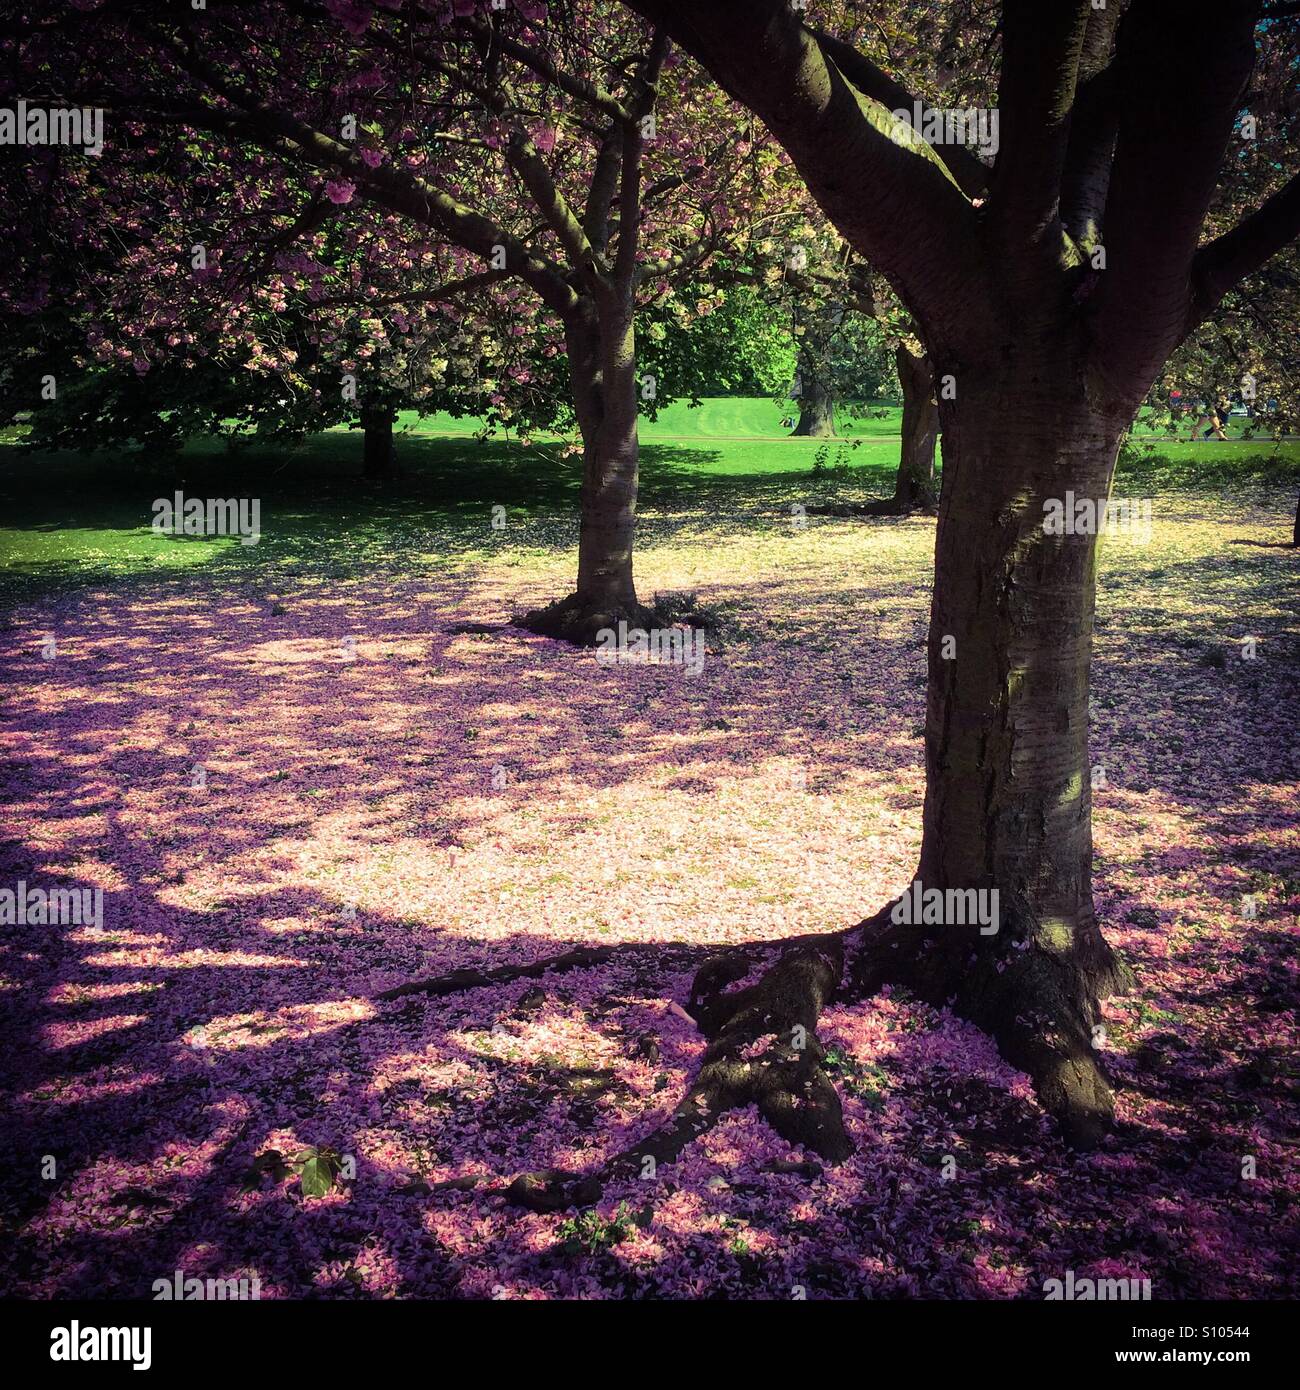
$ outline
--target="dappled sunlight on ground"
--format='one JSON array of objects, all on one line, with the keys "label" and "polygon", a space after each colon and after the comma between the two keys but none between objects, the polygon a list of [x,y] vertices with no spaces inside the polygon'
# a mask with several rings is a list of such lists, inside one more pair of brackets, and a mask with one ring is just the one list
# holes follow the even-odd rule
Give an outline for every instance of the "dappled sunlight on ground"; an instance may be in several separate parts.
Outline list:
[{"label": "dappled sunlight on ground", "polygon": [[[787,506],[648,514],[638,564],[642,592],[691,589],[728,619],[698,676],[664,663],[614,666],[521,631],[453,632],[460,623],[498,623],[567,589],[572,559],[542,527],[491,554],[438,553],[436,530],[380,574],[355,573],[343,534],[331,560],[242,555],[238,567],[62,592],[18,607],[4,635],[7,783],[0,882],[102,888],[103,926],[7,926],[0,963],[9,1101],[0,1189],[10,1227],[0,1285],[23,1293],[139,1296],[171,1273],[261,1278],[263,1296],[809,1295],[1033,1296],[1062,1272],[1153,1279],[1155,1296],[1275,1296],[1294,1286],[1296,914],[1298,908],[1296,554],[1247,544],[1287,528],[1286,511],[1188,494],[1158,499],[1152,544],[1105,546],[1093,694],[1098,902],[1107,933],[1139,971],[1136,994],[1109,1003],[1106,1046],[1122,1123],[1104,1150],[1084,1159],[1061,1148],[1026,1085],[979,1032],[947,1014],[894,996],[827,1011],[822,1029],[857,1154],[820,1174],[772,1171],[795,1154],[749,1110],[729,1116],[655,1177],[612,1185],[594,1214],[539,1215],[506,1207],[494,1185],[529,1167],[591,1168],[666,1118],[701,1056],[701,1037],[667,1005],[686,998],[691,968],[671,947],[737,943],[851,925],[910,881],[920,840],[924,671],[933,522],[791,521]],[[380,1005],[376,992],[422,975],[530,961],[572,946],[664,942],[664,949],[541,980]],[[356,1174],[319,1199],[252,1171],[256,1154],[315,1145],[350,1156]]]}]

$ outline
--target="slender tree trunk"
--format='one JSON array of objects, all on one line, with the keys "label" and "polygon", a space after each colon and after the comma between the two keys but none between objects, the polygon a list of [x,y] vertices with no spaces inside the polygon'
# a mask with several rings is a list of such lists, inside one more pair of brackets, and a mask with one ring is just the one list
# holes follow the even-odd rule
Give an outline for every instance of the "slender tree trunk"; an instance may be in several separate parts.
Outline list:
[{"label": "slender tree trunk", "polygon": [[798,362],[800,389],[800,416],[791,437],[831,437],[835,434],[833,393],[819,371],[811,353],[801,344]]},{"label": "slender tree trunk", "polygon": [[377,406],[362,406],[361,419],[364,435],[363,473],[366,478],[378,479],[390,477],[395,469],[395,455],[393,441],[393,429],[396,413],[391,407]]},{"label": "slender tree trunk", "polygon": [[615,613],[637,603],[633,574],[633,550],[639,459],[635,341],[631,300],[611,299],[596,311],[596,330],[600,380],[601,412],[588,438],[584,435],[584,467],[577,595],[588,606]]},{"label": "slender tree trunk", "polygon": [[939,414],[934,394],[932,369],[928,357],[914,355],[900,342],[895,354],[903,398],[900,457],[893,501],[895,511],[899,513],[934,509],[936,502],[934,479],[935,451],[939,430]]},{"label": "slender tree trunk", "polygon": [[1300,497],[1298,497],[1293,535],[1292,545],[1296,547],[1300,547]]},{"label": "slender tree trunk", "polygon": [[653,626],[653,613],[638,603],[633,574],[633,553],[639,464],[638,407],[633,301],[629,293],[608,292],[598,303],[586,298],[565,323],[566,342],[576,414],[583,445],[578,574],[574,593],[545,609],[524,616],[523,625],[535,631],[585,645],[594,643],[602,629],[616,629],[621,618],[633,626]]}]

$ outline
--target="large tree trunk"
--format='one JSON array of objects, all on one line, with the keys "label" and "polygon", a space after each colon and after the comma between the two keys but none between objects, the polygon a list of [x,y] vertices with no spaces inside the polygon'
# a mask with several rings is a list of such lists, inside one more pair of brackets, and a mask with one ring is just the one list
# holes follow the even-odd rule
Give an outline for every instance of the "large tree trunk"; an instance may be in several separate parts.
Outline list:
[{"label": "large tree trunk", "polygon": [[936,502],[934,480],[935,452],[939,429],[939,415],[934,393],[932,369],[928,357],[915,355],[901,342],[895,354],[903,399],[900,458],[893,501],[895,511],[900,514],[919,510],[932,511]]},{"label": "large tree trunk", "polygon": [[378,479],[390,477],[395,470],[395,457],[393,441],[393,429],[396,413],[390,406],[362,406],[360,418],[364,433],[363,473],[366,478]]},{"label": "large tree trunk", "polygon": [[809,327],[807,336],[801,339],[797,360],[800,415],[791,437],[832,437],[835,433],[833,392],[824,377],[823,366],[809,340],[815,330]]},{"label": "large tree trunk", "polygon": [[633,552],[639,463],[638,404],[632,295],[609,292],[596,304],[587,299],[566,319],[566,342],[575,409],[583,444],[583,475],[580,499],[580,529],[577,584],[574,593],[542,610],[525,615],[521,622],[531,630],[584,645],[593,645],[602,629],[616,629],[621,618],[631,626],[653,626],[653,613],[637,602],[633,573]]},{"label": "large tree trunk", "polygon": [[1110,1118],[1111,1097],[1095,1061],[1098,1000],[1122,984],[1122,972],[1097,927],[1091,893],[1091,779],[1088,742],[1088,688],[1094,609],[1096,534],[1054,535],[1045,530],[1045,503],[1067,497],[1106,499],[1125,418],[1101,413],[1085,397],[1067,352],[1032,354],[1037,370],[1019,362],[983,382],[966,378],[961,402],[944,409],[942,482],[931,617],[926,735],[927,787],[918,878],[925,889],[997,889],[1001,905],[997,934],[982,935],[978,927],[934,926],[914,934],[909,962],[893,978],[904,978],[927,998],[952,1001],[959,1012],[994,1034],[1008,1059],[1031,1073],[1042,1101],[1077,1143],[1094,1141]]}]

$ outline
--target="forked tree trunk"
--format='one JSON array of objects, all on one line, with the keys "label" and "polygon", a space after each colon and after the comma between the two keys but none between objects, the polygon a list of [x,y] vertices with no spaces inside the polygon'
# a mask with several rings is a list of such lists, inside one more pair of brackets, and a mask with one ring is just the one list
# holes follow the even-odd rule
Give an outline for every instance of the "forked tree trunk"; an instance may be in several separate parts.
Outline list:
[{"label": "forked tree trunk", "polygon": [[528,629],[584,645],[593,644],[603,629],[616,629],[621,618],[633,626],[653,626],[653,615],[637,601],[633,572],[633,553],[639,465],[638,404],[633,305],[630,297],[610,292],[598,304],[586,299],[566,320],[565,335],[576,415],[583,444],[583,474],[580,497],[580,528],[577,585],[572,595],[521,619]]},{"label": "forked tree trunk", "polygon": [[395,457],[393,441],[393,430],[396,413],[391,407],[375,406],[363,406],[360,417],[364,433],[363,473],[366,478],[389,478],[395,470]]},{"label": "forked tree trunk", "polygon": [[939,430],[939,415],[934,393],[932,369],[928,357],[914,355],[900,342],[895,354],[903,400],[900,456],[892,509],[901,514],[919,510],[932,511],[936,503],[934,476],[936,446]]}]

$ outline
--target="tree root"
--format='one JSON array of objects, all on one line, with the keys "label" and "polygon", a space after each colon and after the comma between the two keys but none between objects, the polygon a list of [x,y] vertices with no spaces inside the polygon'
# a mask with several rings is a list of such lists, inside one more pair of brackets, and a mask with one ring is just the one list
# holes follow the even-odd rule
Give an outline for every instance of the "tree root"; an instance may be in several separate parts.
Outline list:
[{"label": "tree root", "polygon": [[871,501],[865,504],[865,514],[879,516],[936,515],[938,508],[937,499],[932,495],[925,495],[914,498],[903,498],[895,497]]},{"label": "tree root", "polygon": [[719,614],[698,603],[693,593],[657,592],[650,607],[633,600],[599,601],[572,594],[543,608],[518,615],[512,620],[514,625],[531,632],[582,647],[596,646],[603,631],[618,632],[621,620],[629,631],[639,629],[646,631],[684,625],[715,633],[723,627],[723,620]]},{"label": "tree root", "polygon": [[[819,1017],[829,1002],[856,1002],[895,982],[935,1006],[948,1006],[990,1034],[1009,1063],[1029,1073],[1043,1108],[1057,1120],[1068,1144],[1081,1150],[1095,1147],[1110,1127],[1114,1104],[1098,1060],[1094,1031],[1099,1013],[1095,994],[1126,986],[1125,971],[1113,961],[1090,962],[1086,969],[1037,947],[972,956],[912,925],[892,923],[890,903],[867,920],[843,932],[805,936],[709,955],[695,972],[688,1008],[708,1042],[698,1074],[665,1123],[588,1174],[549,1169],[518,1176],[505,1191],[510,1202],[539,1212],[594,1205],[611,1182],[639,1177],[650,1179],[728,1112],[752,1104],[779,1135],[833,1165],[853,1154],[837,1091],[823,1067],[824,1052],[815,1032]],[[582,947],[526,965],[458,971],[396,987],[376,996],[384,1001],[419,992],[439,997],[466,989],[598,965],[624,954],[704,953],[683,943],[628,943],[622,946]],[[778,947],[782,953],[753,984],[732,988],[752,972],[751,952]]]},{"label": "tree root", "polygon": [[1113,1122],[1113,1098],[1099,1063],[1099,1000],[1130,987],[1132,974],[1109,952],[1083,965],[1029,943],[1023,950],[987,951],[972,957],[964,948],[927,938],[914,927],[892,925],[883,912],[864,925],[863,946],[842,997],[858,999],[874,993],[887,981],[905,986],[918,997],[936,1006],[946,1006],[993,1037],[1004,1059],[1030,1076],[1041,1106],[1057,1121],[1070,1147],[1087,1151],[1101,1142]]},{"label": "tree root", "polygon": [[467,990],[501,984],[524,978],[539,978],[549,973],[558,973],[602,964],[619,954],[661,952],[667,949],[661,944],[626,943],[622,946],[580,947],[524,965],[498,967],[485,970],[460,969],[421,980],[410,981],[381,992],[373,997],[385,1002],[416,994],[440,997]]},{"label": "tree root", "polygon": [[820,515],[837,517],[880,516],[899,517],[913,515],[934,515],[937,511],[937,504],[933,499],[909,501],[894,497],[857,503],[827,503],[807,505],[805,510],[808,515]]},{"label": "tree root", "polygon": [[645,1138],[606,1162],[598,1172],[583,1176],[555,1170],[526,1174],[516,1179],[507,1192],[509,1201],[538,1211],[595,1204],[609,1182],[637,1177],[654,1179],[659,1165],[670,1162],[729,1111],[754,1103],[771,1128],[792,1144],[809,1149],[828,1162],[837,1165],[854,1151],[844,1127],[839,1096],[822,1066],[824,1054],[815,1032],[818,1017],[839,983],[843,970],[843,934],[834,934],[806,939],[787,949],[754,985],[728,993],[722,987],[748,972],[747,959],[728,953],[705,962],[692,982],[691,1003],[702,1030],[710,1040],[695,1081],[667,1121]]},{"label": "tree root", "polygon": [[600,633],[607,630],[617,632],[620,620],[625,622],[628,629],[639,628],[649,630],[657,625],[655,611],[634,601],[593,601],[577,594],[572,594],[541,609],[529,611],[512,619],[515,625],[538,635],[568,642],[578,647],[593,647],[597,645]]},{"label": "tree root", "polygon": [[955,1010],[992,1035],[1007,1062],[1030,1075],[1041,1105],[1058,1123],[1066,1142],[1075,1149],[1090,1150],[1101,1142],[1113,1122],[1114,1102],[1097,1057],[1102,1034],[1093,1032],[1101,1017],[1092,985],[1076,968],[1040,950],[1027,950],[999,973],[989,966],[972,971],[954,1001]]},{"label": "tree root", "polygon": [[[696,976],[690,1003],[695,1006],[696,992],[703,986],[711,993],[749,973],[749,964],[739,949],[720,953],[713,947],[675,940],[664,942],[630,942],[598,947],[577,947],[521,965],[495,967],[484,970],[463,968],[394,986],[373,996],[377,1001],[386,1002],[418,993],[438,998],[463,991],[599,965],[623,956],[654,955],[661,964],[669,957],[686,962],[705,956],[710,958]],[[744,949],[755,951],[788,949],[824,939],[821,933],[751,942]]]}]

